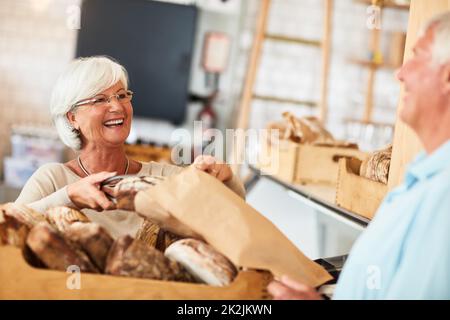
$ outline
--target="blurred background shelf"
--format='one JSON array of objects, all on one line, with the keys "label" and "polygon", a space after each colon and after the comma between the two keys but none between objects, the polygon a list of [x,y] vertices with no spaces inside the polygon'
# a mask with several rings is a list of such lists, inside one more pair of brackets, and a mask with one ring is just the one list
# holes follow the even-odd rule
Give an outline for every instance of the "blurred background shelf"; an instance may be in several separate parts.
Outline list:
[{"label": "blurred background shelf", "polygon": [[403,10],[409,10],[410,8],[410,4],[404,2],[410,2],[408,1],[381,0],[354,0],[355,2],[367,5],[371,5],[375,3],[375,5],[378,5],[384,8],[398,9]]}]

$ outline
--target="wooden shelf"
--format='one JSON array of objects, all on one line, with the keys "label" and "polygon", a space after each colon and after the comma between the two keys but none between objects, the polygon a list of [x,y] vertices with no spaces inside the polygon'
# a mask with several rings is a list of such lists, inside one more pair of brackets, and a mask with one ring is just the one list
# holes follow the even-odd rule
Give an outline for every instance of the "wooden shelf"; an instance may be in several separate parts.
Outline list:
[{"label": "wooden shelf", "polygon": [[[387,8],[403,10],[408,10],[410,9],[410,5],[408,4],[398,4],[393,1],[390,1],[384,0],[382,5],[380,6],[383,8]],[[370,0],[354,0],[355,2],[368,5],[372,5],[373,2]]]},{"label": "wooden shelf", "polygon": [[321,47],[322,45],[321,41],[302,38],[286,36],[282,35],[270,34],[265,34],[264,37],[265,39],[269,40],[285,42],[293,43],[301,45],[308,45],[316,47]]},{"label": "wooden shelf", "polygon": [[260,95],[254,94],[252,98],[256,100],[269,101],[279,103],[283,103],[300,105],[308,107],[313,108],[317,106],[317,103],[313,101],[301,100],[291,99],[287,98],[283,98],[272,96]]},{"label": "wooden shelf", "polygon": [[361,59],[355,58],[349,58],[348,61],[353,64],[359,65],[367,68],[374,69],[381,69],[381,68],[394,70],[398,68],[397,66],[389,65],[391,64],[382,63],[378,63],[368,60]]}]

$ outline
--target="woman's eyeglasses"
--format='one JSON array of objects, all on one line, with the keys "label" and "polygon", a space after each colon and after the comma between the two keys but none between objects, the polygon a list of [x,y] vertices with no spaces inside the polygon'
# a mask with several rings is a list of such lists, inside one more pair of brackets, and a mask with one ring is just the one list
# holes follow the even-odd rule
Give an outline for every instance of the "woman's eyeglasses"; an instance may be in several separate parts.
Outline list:
[{"label": "woman's eyeglasses", "polygon": [[108,97],[108,96],[101,94],[98,95],[92,98],[84,99],[79,101],[72,105],[72,108],[74,108],[86,105],[91,105],[95,107],[100,107],[108,105],[113,97],[115,97],[119,103],[127,103],[131,101],[133,96],[133,92],[130,90],[121,90],[116,93]]}]

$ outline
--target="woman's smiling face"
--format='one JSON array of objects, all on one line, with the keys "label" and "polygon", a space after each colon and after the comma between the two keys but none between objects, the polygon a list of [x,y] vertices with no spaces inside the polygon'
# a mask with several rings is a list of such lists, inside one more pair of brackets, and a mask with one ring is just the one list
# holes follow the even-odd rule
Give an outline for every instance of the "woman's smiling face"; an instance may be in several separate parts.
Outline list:
[{"label": "woman's smiling face", "polygon": [[90,144],[108,147],[114,147],[122,145],[127,138],[130,132],[133,113],[132,106],[130,101],[119,101],[114,95],[126,92],[123,83],[120,82],[91,98],[106,98],[110,97],[109,102],[106,101],[98,105],[91,103],[77,107],[75,111],[67,114],[69,120],[75,129],[79,130],[83,148]]}]

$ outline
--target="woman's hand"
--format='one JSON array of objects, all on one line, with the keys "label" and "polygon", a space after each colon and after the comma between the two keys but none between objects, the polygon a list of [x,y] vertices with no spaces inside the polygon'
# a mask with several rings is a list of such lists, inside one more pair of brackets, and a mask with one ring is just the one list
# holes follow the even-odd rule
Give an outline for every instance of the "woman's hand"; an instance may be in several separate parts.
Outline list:
[{"label": "woman's hand", "polygon": [[90,175],[78,181],[67,186],[68,195],[73,204],[79,209],[88,208],[93,209],[99,211],[115,209],[114,203],[107,198],[104,192],[100,191],[100,183],[108,178],[116,175],[116,172],[101,172],[94,174]]},{"label": "woman's hand", "polygon": [[282,276],[280,281],[273,281],[269,284],[268,289],[269,293],[273,296],[274,300],[322,300],[321,295],[313,288],[306,285],[293,280],[286,276]]},{"label": "woman's hand", "polygon": [[223,163],[219,163],[214,157],[207,155],[199,155],[194,161],[193,165],[198,169],[208,173],[223,182],[228,180],[232,178],[233,174],[232,170],[227,164]]}]

